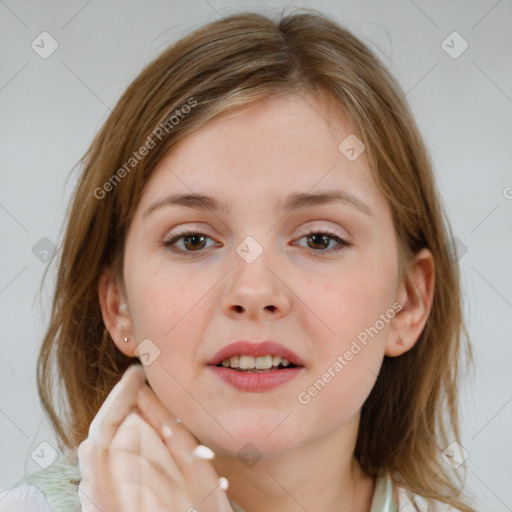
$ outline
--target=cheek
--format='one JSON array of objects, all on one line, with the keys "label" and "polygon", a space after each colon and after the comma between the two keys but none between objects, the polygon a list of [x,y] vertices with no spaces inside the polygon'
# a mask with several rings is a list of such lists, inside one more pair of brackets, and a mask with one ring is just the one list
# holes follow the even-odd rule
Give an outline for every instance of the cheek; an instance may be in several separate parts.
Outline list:
[{"label": "cheek", "polygon": [[389,256],[383,255],[378,258],[374,258],[369,255],[356,261],[330,273],[328,279],[323,279],[319,286],[319,280],[312,280],[302,287],[300,294],[301,298],[313,313],[303,318],[309,319],[308,332],[318,331],[320,338],[325,340],[324,348],[330,353],[334,350],[342,350],[350,340],[354,339],[359,333],[372,326],[391,308],[395,298],[395,294],[397,274],[397,264],[391,251]]},{"label": "cheek", "polygon": [[370,301],[360,288],[346,286],[346,294],[333,294],[331,303],[325,312],[329,328],[334,332],[317,339],[314,359],[309,378],[297,394],[296,399],[303,417],[312,418],[315,424],[314,431],[320,436],[332,433],[356,415],[369,395],[376,381],[384,355],[388,323],[378,324],[383,329],[371,330],[381,314],[390,310],[390,304],[381,296],[379,301],[374,295]]},{"label": "cheek", "polygon": [[[155,391],[161,391],[163,396],[180,396],[183,392],[177,381],[187,385],[193,379],[197,368],[197,353],[212,313],[212,303],[208,298],[217,280],[211,273],[187,272],[177,267],[172,268],[164,262],[152,263],[150,261],[131,268],[127,265],[127,291],[129,295],[134,333],[139,343],[147,338],[155,345],[145,342],[158,355],[146,370],[149,382]],[[177,380],[170,378],[169,374],[175,376]],[[131,263],[137,263],[135,257]]]},{"label": "cheek", "polygon": [[153,261],[149,260],[139,263],[134,257],[132,267],[127,267],[127,291],[130,298],[134,328],[139,337],[152,335],[166,343],[173,337],[174,332],[182,331],[185,326],[191,327],[197,323],[198,315],[201,305],[201,298],[205,296],[213,285],[205,276],[199,277],[199,273],[191,274],[176,266],[166,265],[165,260]]},{"label": "cheek", "polygon": [[394,251],[390,248],[387,254],[381,251],[379,258],[371,257],[353,259],[355,263],[336,274],[325,284],[303,299],[317,315],[306,315],[309,323],[303,327],[309,332],[323,332],[315,340],[314,364],[309,388],[304,388],[297,400],[304,407],[318,408],[339,411],[338,421],[345,421],[358,411],[374,386],[384,355],[386,340],[390,322],[396,315],[392,307],[397,274],[397,264]]},{"label": "cheek", "polygon": [[[127,280],[127,290],[130,300],[134,333],[138,342],[149,339],[151,343],[145,341],[145,351],[150,353],[150,363],[145,368],[148,381],[153,390],[170,412],[176,415],[183,414],[185,409],[192,408],[189,392],[194,376],[192,369],[196,359],[198,343],[204,330],[200,320],[205,317],[204,304],[201,300],[209,290],[207,281],[170,270],[164,266],[150,266],[138,265],[139,272],[133,272]],[[187,404],[187,407],[176,408],[176,404]]]}]

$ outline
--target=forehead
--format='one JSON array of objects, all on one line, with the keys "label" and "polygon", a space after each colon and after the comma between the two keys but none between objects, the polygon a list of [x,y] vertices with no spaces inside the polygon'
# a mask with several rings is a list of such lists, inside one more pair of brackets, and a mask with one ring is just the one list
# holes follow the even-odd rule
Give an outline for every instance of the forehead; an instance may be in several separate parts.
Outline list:
[{"label": "forehead", "polygon": [[221,115],[185,138],[168,154],[160,160],[145,188],[140,206],[145,208],[149,202],[165,193],[198,193],[229,199],[243,198],[247,205],[262,198],[276,200],[292,192],[315,192],[321,189],[342,189],[349,194],[364,193],[370,202],[377,200],[378,193],[363,151],[359,158],[351,161],[340,151],[339,146],[349,136],[354,136],[350,123],[331,103],[311,95],[291,95],[261,100],[241,109]]}]

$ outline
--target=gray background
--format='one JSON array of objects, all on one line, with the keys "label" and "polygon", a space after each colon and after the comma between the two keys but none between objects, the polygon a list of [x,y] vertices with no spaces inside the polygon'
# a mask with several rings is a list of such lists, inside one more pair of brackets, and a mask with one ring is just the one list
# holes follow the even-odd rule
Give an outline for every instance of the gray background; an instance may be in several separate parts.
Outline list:
[{"label": "gray background", "polygon": [[[36,356],[48,319],[50,291],[47,287],[42,309],[35,299],[45,265],[45,250],[58,242],[66,206],[78,172],[75,166],[122,92],[143,66],[171,42],[203,24],[244,8],[272,14],[291,2],[178,1],[65,1],[53,2],[0,0],[0,134],[1,156],[0,208],[0,310],[1,314],[0,403],[0,489],[8,488],[29,472],[40,468],[30,454],[35,450],[50,450],[42,441],[57,446],[39,403],[35,383]],[[328,14],[363,38],[383,59],[404,87],[435,164],[439,185],[457,238],[467,250],[460,259],[468,324],[476,356],[476,373],[466,376],[462,384],[462,443],[469,456],[466,461],[468,486],[481,500],[481,508],[498,512],[512,510],[512,406],[510,321],[512,317],[512,187],[512,58],[512,4],[510,0],[454,1],[332,1],[292,2],[290,7],[313,7]],[[56,51],[44,60],[30,45],[45,30],[59,43]],[[455,30],[470,46],[455,59],[448,55],[441,43]],[[461,51],[463,41],[448,39],[454,53]]]}]

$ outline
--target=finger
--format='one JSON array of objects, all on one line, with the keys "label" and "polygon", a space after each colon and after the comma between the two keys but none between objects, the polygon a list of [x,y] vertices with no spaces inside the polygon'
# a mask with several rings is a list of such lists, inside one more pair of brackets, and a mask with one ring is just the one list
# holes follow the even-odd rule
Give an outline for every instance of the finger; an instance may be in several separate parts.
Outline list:
[{"label": "finger", "polygon": [[79,484],[77,492],[81,506],[81,512],[103,512],[105,509],[103,505],[100,501],[100,498],[98,494],[95,490],[91,488],[91,482],[82,476],[82,478]]},{"label": "finger", "polygon": [[134,364],[127,369],[120,380],[111,391],[103,403],[90,425],[89,430],[89,438],[93,439],[98,443],[108,448],[119,425],[130,411],[136,407],[137,390],[144,384],[146,379],[144,370],[140,364]]},{"label": "finger", "polygon": [[192,505],[185,486],[180,486],[166,476],[162,474],[147,461],[131,453],[115,451],[111,453],[112,472],[116,471],[116,497],[118,510],[124,512],[131,511],[138,512],[144,511],[153,512],[153,509],[147,509],[141,506],[145,493],[149,491],[159,503],[166,506],[170,510],[177,511],[186,510],[185,505]]},{"label": "finger", "polygon": [[[146,488],[139,486],[135,487],[130,484],[123,484],[120,485],[119,493],[122,498],[119,505],[119,510],[123,512],[142,512],[140,511],[157,512],[162,510],[161,505],[159,501],[152,490],[153,489]],[[175,509],[167,509],[171,511]]]},{"label": "finger", "polygon": [[[138,414],[131,412],[125,419],[118,429],[110,446],[110,452],[118,451],[135,455],[145,460],[151,465],[161,474],[181,485],[183,484],[183,478],[179,469],[169,452],[165,443],[160,436],[148,422]],[[121,468],[122,474],[128,474],[126,468]],[[115,472],[117,478],[121,473]]]},{"label": "finger", "polygon": [[199,444],[197,440],[184,425],[176,423],[176,417],[167,409],[149,386],[145,385],[138,388],[137,401],[137,405],[144,417],[162,437],[164,443],[167,436],[163,429],[164,425],[172,431],[171,442],[175,440],[174,444],[181,458],[188,460],[187,454],[191,455],[195,449]]},{"label": "finger", "polygon": [[[207,510],[206,505],[213,511],[232,510],[223,488],[220,487],[220,481],[219,477],[210,461],[193,455],[200,446],[208,452],[208,448],[198,444],[197,440],[183,423],[178,424],[174,415],[168,411],[148,385],[144,385],[138,391],[138,406],[144,416],[158,433],[160,432],[164,441],[183,476],[188,490],[201,509]],[[172,432],[171,437],[166,436],[162,430],[164,425],[171,428]]]},{"label": "finger", "polygon": [[120,381],[114,386],[91,423],[88,437],[79,445],[78,452],[80,470],[82,477],[80,486],[81,490],[80,496],[84,503],[83,507],[86,512],[98,512],[96,510],[117,511],[115,500],[113,502],[114,488],[109,468],[108,457],[108,447],[119,425],[130,410],[136,407],[136,400],[137,390],[145,381],[145,374],[143,369],[137,365],[132,365],[125,373]]},{"label": "finger", "polygon": [[[172,510],[186,510],[185,505],[190,504],[184,480],[164,443],[152,427],[142,417],[135,413],[130,413],[120,426],[114,437],[109,451],[111,475],[115,475],[117,496],[120,509],[124,512],[146,510],[158,510],[145,508],[141,503],[151,500],[151,496],[146,494],[149,489],[159,502],[163,503]],[[140,508],[132,506],[138,503]]]},{"label": "finger", "polygon": [[78,446],[78,458],[81,480],[79,485],[78,492],[83,512],[120,512],[115,505],[115,501],[112,501],[114,489],[108,467],[108,461],[106,457],[106,451],[101,449],[94,443],[87,439]]}]

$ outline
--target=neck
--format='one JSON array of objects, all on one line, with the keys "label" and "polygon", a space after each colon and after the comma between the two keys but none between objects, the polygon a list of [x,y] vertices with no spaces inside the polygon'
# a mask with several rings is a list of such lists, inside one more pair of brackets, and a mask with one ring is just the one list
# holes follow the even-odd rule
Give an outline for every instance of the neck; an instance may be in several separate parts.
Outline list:
[{"label": "neck", "polygon": [[[263,457],[254,464],[246,465],[238,459],[228,455],[218,454],[213,461],[218,474],[227,477],[229,482],[228,495],[246,512],[298,512],[318,510],[335,510],[339,512],[370,512],[375,483],[374,479],[363,473],[353,454],[355,447],[356,435],[349,435],[343,429],[327,437],[303,444],[288,452],[270,457]],[[357,434],[357,430],[352,430],[351,434]]]}]

